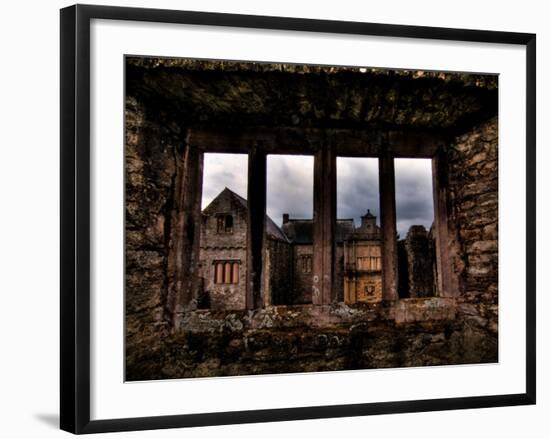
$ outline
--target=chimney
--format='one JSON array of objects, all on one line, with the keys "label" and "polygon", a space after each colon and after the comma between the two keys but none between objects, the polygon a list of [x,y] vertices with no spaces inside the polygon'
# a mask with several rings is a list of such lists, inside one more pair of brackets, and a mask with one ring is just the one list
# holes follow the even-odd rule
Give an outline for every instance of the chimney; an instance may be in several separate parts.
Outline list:
[{"label": "chimney", "polygon": [[285,224],[289,222],[289,214],[287,213],[283,213],[283,224]]}]

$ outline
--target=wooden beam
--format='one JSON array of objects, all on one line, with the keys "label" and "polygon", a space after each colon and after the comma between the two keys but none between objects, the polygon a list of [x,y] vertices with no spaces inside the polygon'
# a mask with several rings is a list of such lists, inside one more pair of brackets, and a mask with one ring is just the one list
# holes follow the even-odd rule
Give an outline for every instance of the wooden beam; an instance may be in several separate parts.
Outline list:
[{"label": "wooden beam", "polygon": [[382,276],[383,300],[396,300],[398,296],[397,245],[396,214],[395,181],[395,176],[394,157],[387,151],[382,153],[379,159],[379,186],[381,219],[382,237]]},{"label": "wooden beam", "polygon": [[206,152],[247,153],[251,145],[261,143],[266,154],[315,154],[323,142],[328,142],[334,146],[336,155],[341,156],[368,157],[378,157],[384,148],[395,157],[432,158],[444,139],[437,133],[428,131],[367,128],[361,130],[353,129],[332,129],[285,127],[258,127],[241,130],[195,127],[190,130],[190,141],[196,145],[201,145],[202,150]]},{"label": "wooden beam", "polygon": [[447,154],[445,150],[441,149],[432,160],[432,174],[433,178],[432,183],[433,189],[436,260],[438,296],[443,297],[455,297],[459,294],[458,283],[458,278],[453,269],[453,260],[456,253],[453,244],[454,240],[449,228],[448,205],[448,167]]},{"label": "wooden beam", "polygon": [[176,192],[176,222],[175,226],[173,258],[174,280],[170,299],[173,327],[177,328],[185,309],[192,305],[192,301],[195,297],[199,285],[198,270],[200,243],[200,224],[203,169],[203,153],[197,148],[187,144],[184,152],[183,159],[178,176],[178,182]]},{"label": "wooden beam", "polygon": [[329,142],[324,142],[314,158],[314,204],[313,227],[313,267],[312,304],[329,304],[335,299],[332,294],[334,278],[335,241],[334,243],[336,214],[336,157],[334,149]]},{"label": "wooden beam", "polygon": [[256,144],[250,148],[248,156],[248,218],[247,241],[247,276],[246,303],[247,309],[256,309],[264,307],[263,292],[263,249],[265,237],[266,195],[266,155],[263,149],[260,145]]}]

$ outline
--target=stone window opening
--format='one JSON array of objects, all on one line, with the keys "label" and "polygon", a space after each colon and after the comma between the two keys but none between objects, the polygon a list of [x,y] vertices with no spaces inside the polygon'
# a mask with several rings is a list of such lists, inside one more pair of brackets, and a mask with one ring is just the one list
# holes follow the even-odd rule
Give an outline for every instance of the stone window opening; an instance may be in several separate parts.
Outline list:
[{"label": "stone window opening", "polygon": [[229,214],[221,214],[217,215],[217,233],[220,233],[229,234],[233,233],[233,216]]},{"label": "stone window opening", "polygon": [[214,284],[238,284],[240,276],[239,271],[240,270],[239,266],[241,262],[239,261],[223,260],[213,261],[214,269]]},{"label": "stone window opening", "polygon": [[[379,206],[381,253],[376,261],[366,263],[372,268],[381,265],[382,285],[382,300],[391,302],[400,299],[398,292],[398,265],[397,234],[395,210],[395,158],[424,158],[432,160],[434,205],[434,243],[437,264],[434,271],[437,277],[434,281],[436,296],[453,297],[458,294],[457,280],[451,268],[452,255],[446,244],[450,242],[448,229],[447,204],[447,182],[444,172],[447,167],[447,151],[444,140],[434,133],[417,133],[397,132],[392,134],[391,142],[387,144],[385,132],[357,132],[341,138],[332,134],[331,129],[293,129],[292,136],[286,137],[284,129],[270,128],[236,134],[230,130],[188,129],[188,144],[185,159],[191,165],[186,167],[192,177],[195,170],[202,176],[201,161],[204,153],[211,152],[238,154],[247,153],[248,161],[246,204],[246,263],[244,263],[245,289],[244,308],[257,309],[277,303],[265,296],[264,286],[269,281],[265,278],[266,204],[267,157],[270,154],[313,155],[313,192],[311,290],[311,305],[323,305],[344,301],[344,296],[338,294],[334,284],[338,281],[335,267],[342,258],[336,254],[336,222],[336,157],[368,157],[377,159],[379,172]],[[182,303],[188,303],[193,296],[191,292],[183,296]],[[220,229],[225,230],[226,222],[224,217],[220,222]],[[200,207],[200,197],[196,197],[193,205]],[[184,258],[190,258],[192,267],[193,257],[191,252]],[[230,277],[224,269],[223,280]],[[367,292],[363,286],[356,290]]]}]

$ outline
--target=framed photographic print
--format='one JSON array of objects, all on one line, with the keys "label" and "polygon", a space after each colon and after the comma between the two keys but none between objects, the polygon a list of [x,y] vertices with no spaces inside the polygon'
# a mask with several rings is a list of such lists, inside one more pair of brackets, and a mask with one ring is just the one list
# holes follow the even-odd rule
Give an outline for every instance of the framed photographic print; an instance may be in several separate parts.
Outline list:
[{"label": "framed photographic print", "polygon": [[84,433],[535,404],[535,38],[533,34],[195,12],[76,5],[61,10],[61,429]]}]

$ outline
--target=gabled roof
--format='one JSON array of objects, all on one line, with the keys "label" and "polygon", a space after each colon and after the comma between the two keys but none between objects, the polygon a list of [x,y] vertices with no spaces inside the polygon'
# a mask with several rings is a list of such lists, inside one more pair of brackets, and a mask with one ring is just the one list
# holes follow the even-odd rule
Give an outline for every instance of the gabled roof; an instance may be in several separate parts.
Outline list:
[{"label": "gabled roof", "polygon": [[312,220],[304,219],[292,219],[282,225],[283,230],[285,234],[291,242],[298,244],[309,244],[313,242],[313,224]]},{"label": "gabled roof", "polygon": [[[269,238],[286,242],[297,244],[313,244],[313,219],[290,219],[280,227],[266,214],[265,221],[266,234]],[[337,243],[352,239],[359,239],[376,240],[380,239],[380,229],[376,225],[374,233],[367,233],[360,228],[362,227],[355,228],[353,218],[347,219],[337,219],[335,237]],[[212,207],[220,197],[229,197],[244,210],[248,210],[248,203],[246,199],[226,187],[222,190],[201,213],[209,215],[215,214]],[[368,210],[366,216],[375,217]]]},{"label": "gabled roof", "polygon": [[[265,220],[266,233],[268,237],[286,242],[290,242],[285,234],[266,213]],[[212,201],[202,212],[208,214],[209,209],[212,204],[219,198],[226,195],[230,197],[239,204],[240,204],[243,209],[248,210],[248,203],[246,199],[234,192],[229,188],[225,187]]]}]

